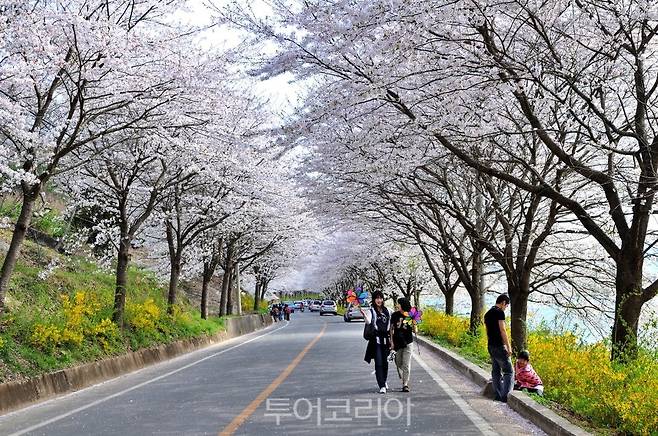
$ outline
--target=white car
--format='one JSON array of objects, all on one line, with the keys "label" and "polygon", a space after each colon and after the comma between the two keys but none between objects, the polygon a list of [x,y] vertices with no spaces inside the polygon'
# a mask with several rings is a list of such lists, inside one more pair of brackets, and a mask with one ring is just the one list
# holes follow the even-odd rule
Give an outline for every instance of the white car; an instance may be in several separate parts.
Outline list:
[{"label": "white car", "polygon": [[321,305],[320,308],[320,315],[324,315],[325,314],[330,313],[334,315],[337,315],[337,307],[335,301],[329,300],[324,300]]},{"label": "white car", "polygon": [[361,311],[361,308],[366,312],[370,310],[369,306],[365,305],[360,307],[356,305],[350,304],[346,311],[344,315],[344,322],[350,322],[355,319],[364,320],[364,317]]},{"label": "white car", "polygon": [[312,312],[319,311],[322,304],[322,301],[318,300],[312,300],[309,305],[309,310]]}]

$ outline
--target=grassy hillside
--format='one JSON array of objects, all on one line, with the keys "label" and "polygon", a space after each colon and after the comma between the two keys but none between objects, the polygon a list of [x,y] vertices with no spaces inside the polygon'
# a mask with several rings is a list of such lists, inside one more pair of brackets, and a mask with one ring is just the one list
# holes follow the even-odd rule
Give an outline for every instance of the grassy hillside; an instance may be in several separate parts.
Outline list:
[{"label": "grassy hillside", "polygon": [[[213,333],[223,329],[223,320],[214,316],[205,321],[200,318],[196,305],[192,305],[182,296],[172,315],[166,313],[165,290],[152,273],[135,268],[130,269],[125,325],[122,332],[111,321],[114,287],[114,276],[83,257],[77,256],[65,256],[26,240],[12,279],[6,300],[8,313],[0,319],[0,382],[26,377],[89,361],[179,339]],[[10,231],[3,229],[0,233],[0,252],[5,252],[11,235]]]}]

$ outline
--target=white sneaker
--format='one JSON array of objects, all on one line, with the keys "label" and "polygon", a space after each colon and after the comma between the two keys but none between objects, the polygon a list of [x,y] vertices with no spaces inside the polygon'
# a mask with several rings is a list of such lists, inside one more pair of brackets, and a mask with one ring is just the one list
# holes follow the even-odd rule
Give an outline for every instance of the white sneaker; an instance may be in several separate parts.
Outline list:
[{"label": "white sneaker", "polygon": [[389,386],[387,382],[385,383],[385,387],[388,391],[389,387]]},{"label": "white sneaker", "polygon": [[381,387],[383,388],[380,388],[379,392],[382,394],[385,394],[387,390],[387,388],[385,387]]}]

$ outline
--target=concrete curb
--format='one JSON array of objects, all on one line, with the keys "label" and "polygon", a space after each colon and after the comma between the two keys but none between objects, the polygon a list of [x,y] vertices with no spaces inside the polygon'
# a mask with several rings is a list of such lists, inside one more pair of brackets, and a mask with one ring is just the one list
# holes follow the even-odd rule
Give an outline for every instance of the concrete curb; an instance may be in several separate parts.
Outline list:
[{"label": "concrete curb", "polygon": [[[513,391],[508,397],[508,406],[551,436],[591,436],[591,434],[558,415],[553,411],[531,399],[525,392]],[[461,373],[473,381],[485,391],[491,376],[485,370],[474,364],[454,352],[444,348],[425,337],[418,336],[418,341],[424,348],[448,363]]]},{"label": "concrete curb", "polygon": [[159,346],[140,350],[69,368],[64,369],[25,380],[0,384],[0,415],[60,395],[76,391],[81,389],[171,358],[246,334],[272,324],[272,317],[258,313],[234,318],[230,318],[225,321],[226,330],[213,335],[182,340]]}]

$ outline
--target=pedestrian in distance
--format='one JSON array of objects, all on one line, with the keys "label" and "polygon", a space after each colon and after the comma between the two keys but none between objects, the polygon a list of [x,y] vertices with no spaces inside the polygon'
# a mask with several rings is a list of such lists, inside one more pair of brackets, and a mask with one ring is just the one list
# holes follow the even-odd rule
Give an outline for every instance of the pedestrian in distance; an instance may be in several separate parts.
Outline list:
[{"label": "pedestrian in distance", "polygon": [[391,331],[392,347],[395,352],[395,362],[398,374],[401,380],[403,392],[410,392],[409,384],[411,357],[412,353],[413,333],[415,333],[416,326],[405,322],[405,318],[411,309],[411,302],[406,298],[399,298],[397,309],[391,316]]},{"label": "pedestrian in distance", "polygon": [[279,317],[279,321],[283,321],[285,313],[283,312],[285,312],[283,303],[280,303],[278,309]]},{"label": "pedestrian in distance", "polygon": [[285,317],[286,321],[290,321],[291,308],[290,308],[288,304],[285,304],[284,310],[285,312]]},{"label": "pedestrian in distance", "polygon": [[487,334],[488,346],[488,351],[491,358],[492,366],[492,382],[496,401],[507,402],[508,395],[512,388],[513,372],[512,363],[510,357],[512,353],[510,342],[506,331],[505,320],[505,311],[511,302],[509,298],[506,294],[502,294],[497,297],[496,304],[484,315],[484,321]]},{"label": "pedestrian in distance", "polygon": [[384,294],[380,291],[374,291],[372,295],[372,306],[368,315],[363,308],[360,308],[366,322],[364,330],[364,338],[367,338],[368,342],[364,359],[369,364],[374,358],[375,364],[375,370],[376,378],[380,393],[385,394],[387,390],[388,358],[392,345],[390,336],[391,332],[391,316],[390,312],[384,305]]},{"label": "pedestrian in distance", "polygon": [[279,319],[279,313],[278,306],[276,305],[272,305],[272,307],[270,313],[272,317],[274,322],[277,322]]}]

